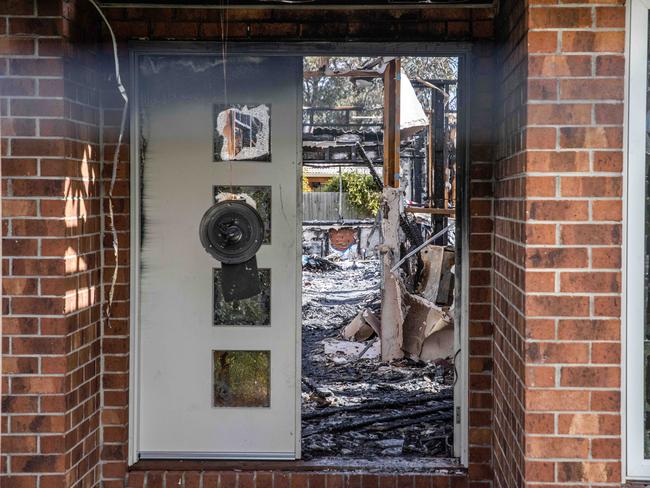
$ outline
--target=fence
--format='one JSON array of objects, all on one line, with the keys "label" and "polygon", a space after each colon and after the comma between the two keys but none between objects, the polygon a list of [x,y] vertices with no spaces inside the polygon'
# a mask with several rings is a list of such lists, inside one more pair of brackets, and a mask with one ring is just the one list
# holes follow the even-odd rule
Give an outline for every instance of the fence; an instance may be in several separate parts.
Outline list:
[{"label": "fence", "polygon": [[[338,192],[304,192],[302,197],[303,207],[303,221],[337,221],[339,218],[339,196]],[[344,192],[342,202],[342,217],[346,220],[360,220],[373,218],[373,216],[360,212],[350,205],[346,194]]]}]

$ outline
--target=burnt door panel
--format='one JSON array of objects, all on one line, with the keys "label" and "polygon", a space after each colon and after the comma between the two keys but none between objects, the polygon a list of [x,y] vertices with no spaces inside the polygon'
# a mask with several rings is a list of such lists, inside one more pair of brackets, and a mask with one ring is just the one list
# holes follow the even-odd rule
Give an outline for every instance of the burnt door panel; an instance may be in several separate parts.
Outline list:
[{"label": "burnt door panel", "polygon": [[[135,169],[139,183],[139,308],[136,319],[139,330],[139,388],[137,441],[140,458],[235,458],[290,459],[298,456],[299,422],[297,345],[299,341],[298,155],[301,76],[301,58],[290,57],[229,56],[225,65],[219,55],[142,55],[138,57],[138,124],[140,165]],[[244,195],[263,220],[262,243],[256,255],[260,294],[234,301],[223,293],[224,274],[220,263],[206,251],[199,238],[200,219],[220,194]]]}]

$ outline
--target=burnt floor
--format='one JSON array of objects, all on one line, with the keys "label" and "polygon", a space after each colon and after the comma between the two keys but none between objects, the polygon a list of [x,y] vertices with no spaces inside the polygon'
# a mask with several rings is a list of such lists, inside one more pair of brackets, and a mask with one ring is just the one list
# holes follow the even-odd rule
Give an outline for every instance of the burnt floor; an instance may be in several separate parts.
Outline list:
[{"label": "burnt floor", "polygon": [[453,368],[444,360],[434,364],[403,360],[390,364],[382,363],[378,357],[378,339],[373,338],[361,343],[343,342],[341,331],[359,311],[366,307],[379,311],[379,261],[355,263],[347,262],[340,268],[327,271],[303,269],[303,339],[302,424],[303,434],[302,453],[304,459],[333,458],[378,459],[395,459],[452,457],[452,401]]}]

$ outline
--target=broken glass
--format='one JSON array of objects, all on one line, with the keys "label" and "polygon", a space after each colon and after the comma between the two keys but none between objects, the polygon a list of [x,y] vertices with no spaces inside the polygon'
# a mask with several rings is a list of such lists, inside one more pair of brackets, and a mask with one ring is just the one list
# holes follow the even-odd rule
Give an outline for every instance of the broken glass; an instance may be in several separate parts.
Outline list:
[{"label": "broken glass", "polygon": [[267,104],[253,105],[229,105],[217,104],[214,108],[214,161],[271,161],[270,130],[271,107]]},{"label": "broken glass", "polygon": [[217,326],[226,325],[241,325],[264,326],[270,325],[271,309],[271,269],[259,269],[260,278],[262,291],[259,294],[249,298],[227,302],[224,299],[222,288],[222,273],[221,269],[214,269],[213,274],[214,312],[213,321],[213,325]]},{"label": "broken glass", "polygon": [[264,224],[264,237],[263,244],[271,244],[271,200],[272,195],[270,186],[236,186],[224,185],[222,186],[214,186],[213,196],[215,197],[220,193],[244,194],[249,196],[256,202],[256,210],[260,215]]}]

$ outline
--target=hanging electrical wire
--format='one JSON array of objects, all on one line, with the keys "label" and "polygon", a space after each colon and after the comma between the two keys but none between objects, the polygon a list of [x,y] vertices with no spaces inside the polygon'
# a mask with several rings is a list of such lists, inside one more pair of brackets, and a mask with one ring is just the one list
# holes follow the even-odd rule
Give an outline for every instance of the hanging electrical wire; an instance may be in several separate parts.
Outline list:
[{"label": "hanging electrical wire", "polygon": [[108,300],[104,308],[105,314],[110,326],[110,314],[115,292],[117,282],[119,266],[119,246],[118,233],[115,225],[114,206],[113,195],[117,177],[117,169],[119,161],[119,157],[125,130],[128,111],[128,98],[126,90],[121,80],[118,51],[116,38],[113,30],[108,20],[99,6],[94,0],[88,0],[95,8],[107,27],[111,38],[113,54],[116,83],[119,91],[124,101],[118,138],[116,146],[114,150],[112,171],[110,183],[107,195],[109,211],[109,223],[112,240],[112,244],[114,256],[114,265],[109,292]]}]

